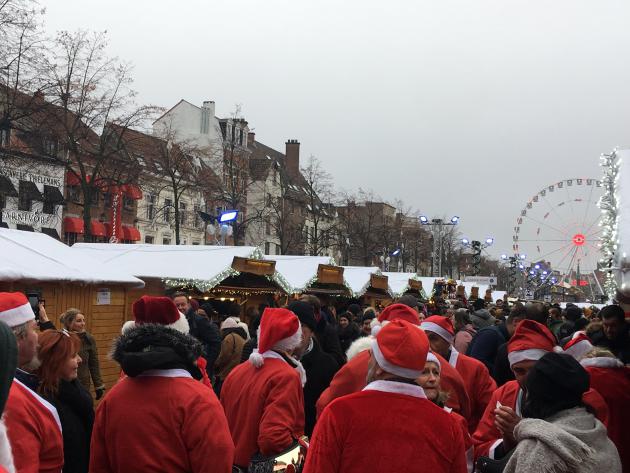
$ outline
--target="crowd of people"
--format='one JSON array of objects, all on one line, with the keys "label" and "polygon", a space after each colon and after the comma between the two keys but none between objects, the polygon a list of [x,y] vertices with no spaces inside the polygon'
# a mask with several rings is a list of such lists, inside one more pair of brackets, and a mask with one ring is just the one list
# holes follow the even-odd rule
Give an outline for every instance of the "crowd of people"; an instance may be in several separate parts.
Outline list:
[{"label": "crowd of people", "polygon": [[605,472],[630,472],[630,326],[621,305],[609,305],[599,309],[545,304],[461,299],[424,303],[407,294],[385,307],[362,307],[357,302],[338,307],[307,294],[282,306],[248,307],[244,314],[237,304],[211,304],[178,292],[166,297],[143,296],[132,304],[133,319],[124,324],[110,354],[120,367],[120,378],[106,391],[100,372],[96,342],[86,330],[87,321],[80,309],[68,308],[60,317],[61,328],[53,326],[43,305],[34,310],[23,293],[0,293],[0,473],[71,472],[83,473],[176,472],[275,472],[280,462],[296,463],[287,470],[309,473],[364,472]]}]

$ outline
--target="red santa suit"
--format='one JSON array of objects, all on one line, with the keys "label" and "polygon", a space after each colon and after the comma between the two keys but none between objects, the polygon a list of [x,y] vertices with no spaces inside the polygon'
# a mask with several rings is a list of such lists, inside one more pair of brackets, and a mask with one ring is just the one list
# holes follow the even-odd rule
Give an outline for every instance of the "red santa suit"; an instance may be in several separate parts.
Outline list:
[{"label": "red santa suit", "polygon": [[421,375],[429,349],[427,336],[415,326],[405,321],[396,320],[384,327],[372,343],[373,363],[395,378],[376,380],[367,385],[362,391],[338,398],[325,408],[315,428],[303,473],[355,473],[370,471],[385,473],[405,471],[414,473],[427,472],[466,472],[465,447],[461,426],[445,411],[426,399],[423,389],[412,381]]},{"label": "red santa suit", "polygon": [[229,473],[232,468],[234,448],[223,410],[214,393],[203,384],[192,378],[188,371],[181,369],[153,370],[135,378],[127,377],[120,380],[100,403],[97,410],[91,442],[90,473],[123,473],[135,471],[153,471],[215,473]]},{"label": "red santa suit", "polygon": [[492,394],[496,388],[496,383],[490,375],[486,366],[480,361],[460,353],[453,347],[455,332],[453,325],[450,319],[440,316],[431,316],[422,322],[421,327],[423,330],[433,332],[448,342],[450,346],[449,362],[450,366],[454,367],[461,376],[463,380],[471,405],[471,411],[470,415],[467,419],[470,433],[474,432]]},{"label": "red santa suit", "polygon": [[630,472],[630,379],[630,368],[624,366],[622,362],[615,358],[598,357],[582,359],[581,363],[590,375],[591,387],[599,392],[607,404],[609,410],[608,429],[608,435],[618,449],[624,473]]},{"label": "red santa suit", "polygon": [[63,461],[63,443],[60,420],[56,408],[18,380],[14,379],[10,389],[8,399],[5,407],[4,418],[8,436],[11,446],[16,471],[20,473],[58,473],[62,471]]},{"label": "red santa suit", "polygon": [[[221,392],[221,402],[224,408],[236,450],[235,457],[235,464],[246,469],[256,452],[268,457],[280,453],[292,444],[294,440],[303,435],[304,429],[304,410],[303,387],[305,380],[303,369],[299,372],[284,359],[277,351],[293,350],[301,341],[301,328],[297,316],[287,309],[268,309],[263,312],[261,319],[258,347],[250,357],[249,361],[241,364],[232,370],[224,382]],[[293,360],[299,369],[301,365]]]},{"label": "red santa suit", "polygon": [[450,408],[444,407],[445,411],[450,414],[453,419],[459,427],[461,431],[464,442],[464,446],[466,454],[466,458],[467,468],[468,473],[472,473],[474,470],[474,447],[471,435],[468,428],[468,424],[466,420],[460,415],[455,412]]},{"label": "red santa suit", "polygon": [[[499,404],[513,409],[518,417],[522,416],[522,408],[524,393],[517,381],[512,380],[495,390],[490,399],[476,430],[473,435],[473,442],[475,446],[475,457],[484,456],[495,458],[496,451],[503,443],[502,435],[494,424],[495,416],[494,412]],[[536,361],[549,352],[554,350],[555,342],[555,337],[546,326],[532,320],[523,320],[517,326],[515,331],[508,344],[508,358],[511,366],[524,361]],[[603,399],[598,393],[591,389],[583,395],[584,402],[593,408],[597,417],[606,425],[608,415],[607,407]]]}]

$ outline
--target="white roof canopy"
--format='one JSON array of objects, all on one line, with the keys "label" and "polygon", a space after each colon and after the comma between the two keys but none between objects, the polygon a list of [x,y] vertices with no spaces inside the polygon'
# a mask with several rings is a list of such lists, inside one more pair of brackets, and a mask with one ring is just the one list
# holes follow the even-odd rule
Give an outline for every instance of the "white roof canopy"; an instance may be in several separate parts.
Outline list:
[{"label": "white roof canopy", "polygon": [[40,233],[0,228],[0,281],[48,282],[72,282],[86,284],[95,284],[112,283],[143,287],[144,283],[120,266],[105,266],[87,255],[81,255],[57,240],[45,234]]},{"label": "white roof canopy", "polygon": [[334,261],[331,257],[321,256],[281,255],[265,255],[264,259],[272,260],[276,261],[276,271],[289,287],[291,292],[296,293],[300,293],[306,290],[310,285],[314,283],[317,277],[319,264],[330,265],[335,265]]},{"label": "white roof canopy", "polygon": [[347,285],[349,286],[355,297],[360,297],[366,292],[370,285],[371,279],[371,275],[374,274],[381,275],[381,270],[377,267],[344,266],[344,279]]},{"label": "white roof canopy", "polygon": [[203,290],[208,290],[217,285],[228,276],[239,274],[232,267],[233,257],[252,258],[259,258],[260,252],[256,247],[230,246],[170,245],[135,244],[131,245],[119,244],[78,243],[72,246],[72,251],[79,255],[91,257],[102,263],[106,267],[117,267],[141,279],[155,278],[163,280],[167,286],[173,286],[187,284],[192,284]]},{"label": "white roof canopy", "polygon": [[[395,297],[399,297],[405,293],[409,288],[409,279],[420,280],[416,273],[410,272],[383,272],[382,274],[388,277],[388,283],[392,293]],[[426,289],[423,282],[423,289],[426,293]]]}]

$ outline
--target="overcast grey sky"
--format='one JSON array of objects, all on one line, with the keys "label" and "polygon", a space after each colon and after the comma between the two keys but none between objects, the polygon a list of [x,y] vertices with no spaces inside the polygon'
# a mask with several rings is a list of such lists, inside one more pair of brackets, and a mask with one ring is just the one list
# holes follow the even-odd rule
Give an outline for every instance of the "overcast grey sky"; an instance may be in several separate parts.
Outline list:
[{"label": "overcast grey sky", "polygon": [[199,105],[204,100],[215,100],[218,116],[227,116],[238,102],[260,141],[283,151],[286,138],[300,139],[304,158],[314,153],[332,173],[338,186],[346,189],[371,188],[386,200],[400,199],[429,216],[459,214],[463,233],[472,238],[496,237],[495,255],[511,249],[511,233],[520,210],[538,190],[567,177],[599,177],[598,155],[630,143],[630,2],[601,0],[443,0],[435,1],[279,0],[141,1],[46,0],[48,31],[83,28],[109,31],[112,54],[135,63],[136,87],[143,102],[169,107],[182,98]]}]

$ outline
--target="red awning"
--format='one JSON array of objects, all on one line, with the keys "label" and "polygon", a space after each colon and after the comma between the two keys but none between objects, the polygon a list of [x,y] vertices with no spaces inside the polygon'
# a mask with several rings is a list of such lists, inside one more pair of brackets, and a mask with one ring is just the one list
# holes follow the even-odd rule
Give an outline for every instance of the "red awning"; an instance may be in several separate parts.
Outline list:
[{"label": "red awning", "polygon": [[112,235],[112,227],[111,223],[107,222],[103,224],[104,225],[107,237],[111,237]]},{"label": "red awning", "polygon": [[75,186],[79,185],[80,181],[79,177],[73,172],[71,171],[67,171],[66,174],[66,185],[69,186]]},{"label": "red awning", "polygon": [[137,241],[141,240],[140,232],[137,228],[129,226],[122,226],[122,239],[125,240],[133,241]]},{"label": "red awning", "polygon": [[107,235],[107,231],[104,223],[97,220],[91,220],[91,232],[92,236],[102,237],[106,237]]},{"label": "red awning", "polygon": [[67,233],[71,233],[84,234],[84,223],[82,218],[72,217],[65,217],[63,222],[64,232]]},{"label": "red awning", "polygon": [[139,200],[143,198],[143,194],[141,190],[137,185],[132,184],[128,184],[123,186],[122,185],[122,190],[126,196],[130,198],[135,200]]}]

